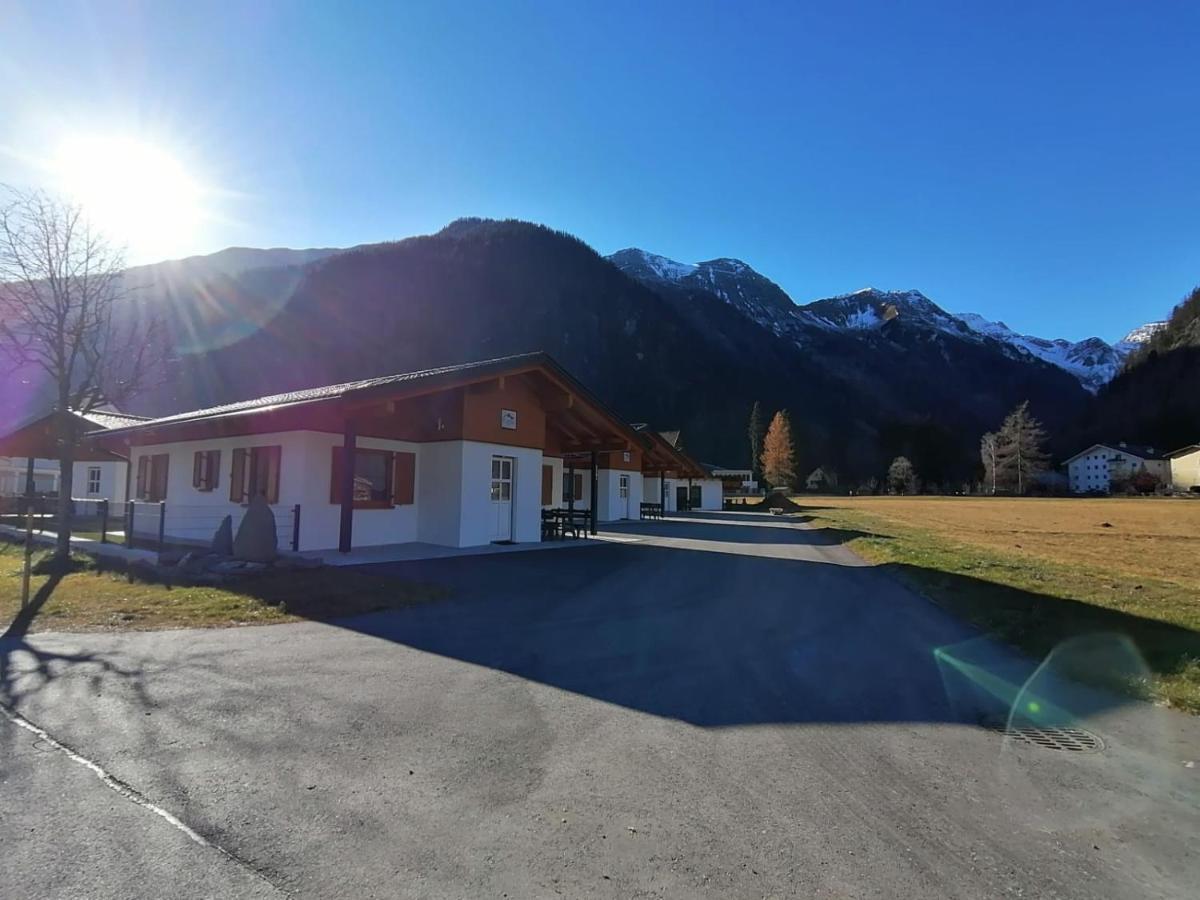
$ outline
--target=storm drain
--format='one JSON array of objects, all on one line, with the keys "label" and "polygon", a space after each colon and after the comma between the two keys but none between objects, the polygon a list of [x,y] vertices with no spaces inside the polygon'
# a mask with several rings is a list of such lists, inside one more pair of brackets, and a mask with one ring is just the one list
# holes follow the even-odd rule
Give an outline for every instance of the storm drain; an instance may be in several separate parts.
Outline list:
[{"label": "storm drain", "polygon": [[1104,744],[1098,736],[1082,728],[1067,726],[1039,725],[1027,722],[1011,721],[985,720],[984,726],[1004,736],[1020,742],[1050,750],[1077,752],[1096,752],[1104,749]]}]

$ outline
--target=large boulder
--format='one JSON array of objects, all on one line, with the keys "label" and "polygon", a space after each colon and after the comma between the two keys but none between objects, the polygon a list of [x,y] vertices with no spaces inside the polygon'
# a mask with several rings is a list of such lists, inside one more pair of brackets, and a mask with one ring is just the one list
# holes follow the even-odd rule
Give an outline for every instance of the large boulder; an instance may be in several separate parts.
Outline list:
[{"label": "large boulder", "polygon": [[252,498],[237,531],[233,544],[233,556],[237,559],[251,562],[272,563],[277,557],[277,536],[275,518],[271,509],[265,498],[260,495]]},{"label": "large boulder", "polygon": [[233,538],[232,519],[231,515],[226,515],[221,522],[212,539],[210,551],[221,556],[233,556]]}]

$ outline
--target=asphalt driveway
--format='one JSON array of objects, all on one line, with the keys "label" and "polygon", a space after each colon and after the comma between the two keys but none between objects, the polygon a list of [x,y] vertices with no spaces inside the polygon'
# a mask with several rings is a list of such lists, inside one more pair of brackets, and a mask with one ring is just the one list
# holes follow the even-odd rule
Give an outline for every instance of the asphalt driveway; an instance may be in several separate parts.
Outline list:
[{"label": "asphalt driveway", "polygon": [[982,714],[1005,710],[1034,667],[985,640],[803,523],[753,515],[715,514],[619,529],[587,548],[398,564],[383,569],[452,585],[455,597],[443,603],[336,623],[117,635],[40,635],[4,650],[4,700],[45,736],[0,717],[0,883],[5,897],[408,896],[1186,897],[1200,884],[1198,782],[1200,727],[1183,715],[1064,688],[1042,671],[1026,694],[1065,711],[1104,740],[1100,753],[1053,751],[1014,742],[977,725]]}]

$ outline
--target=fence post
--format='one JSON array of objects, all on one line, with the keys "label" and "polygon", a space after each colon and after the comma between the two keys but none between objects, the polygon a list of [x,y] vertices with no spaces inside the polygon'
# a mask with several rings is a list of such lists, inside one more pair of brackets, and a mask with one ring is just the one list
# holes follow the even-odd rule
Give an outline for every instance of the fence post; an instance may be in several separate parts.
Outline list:
[{"label": "fence post", "polygon": [[133,531],[135,514],[134,501],[130,500],[126,504],[125,543],[126,547],[132,549],[134,545]]},{"label": "fence post", "polygon": [[109,511],[109,499],[102,499],[99,504],[99,508],[101,522],[100,531],[100,543],[107,543],[107,535]]},{"label": "fence post", "polygon": [[300,504],[296,504],[293,508],[293,514],[292,533],[291,548],[293,552],[298,552],[300,531],[300,524],[301,508]]},{"label": "fence post", "polygon": [[163,550],[165,531],[165,510],[166,508],[165,501],[159,501],[159,508],[158,541],[158,553],[161,554]]},{"label": "fence post", "polygon": [[33,537],[32,523],[33,519],[32,504],[28,504],[26,511],[26,527],[21,602],[21,609],[25,608],[29,602],[32,557]]}]

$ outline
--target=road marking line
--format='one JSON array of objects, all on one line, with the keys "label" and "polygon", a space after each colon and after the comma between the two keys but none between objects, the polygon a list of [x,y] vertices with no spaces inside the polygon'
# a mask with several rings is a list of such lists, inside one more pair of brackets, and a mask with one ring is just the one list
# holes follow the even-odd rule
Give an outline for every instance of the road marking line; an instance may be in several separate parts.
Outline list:
[{"label": "road marking line", "polygon": [[47,732],[1,702],[0,712],[13,724],[34,734],[40,740],[90,771],[107,787],[126,799],[160,817],[200,846],[214,850],[265,882],[280,893],[285,893],[246,861],[205,838],[173,814],[152,802],[135,789],[110,774],[99,765],[54,738]]}]

